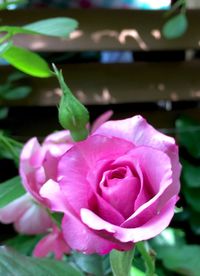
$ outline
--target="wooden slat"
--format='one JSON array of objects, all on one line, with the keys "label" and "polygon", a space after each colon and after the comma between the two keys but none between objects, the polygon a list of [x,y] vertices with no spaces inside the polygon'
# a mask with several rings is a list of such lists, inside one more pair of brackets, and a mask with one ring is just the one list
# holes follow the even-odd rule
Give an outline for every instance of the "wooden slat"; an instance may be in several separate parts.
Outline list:
[{"label": "wooden slat", "polygon": [[38,10],[27,10],[1,11],[1,25],[23,25],[38,20],[53,17],[62,16],[66,16],[74,18],[78,20],[80,28],[73,35],[71,39],[60,39],[37,36],[27,36],[21,35],[17,36],[15,40],[16,44],[38,51],[76,51],[99,50],[154,50],[194,49],[200,49],[200,35],[198,26],[200,26],[200,10],[189,10],[188,13],[189,26],[187,31],[181,38],[172,40],[167,40],[163,38],[160,32],[166,19],[163,11],[148,11],[126,10],[68,10],[40,9]]},{"label": "wooden slat", "polygon": [[[77,97],[85,104],[107,104],[111,103],[154,102],[171,101],[196,100],[200,98],[200,79],[199,75],[200,69],[200,62],[180,62],[176,63],[144,63],[122,64],[77,64],[61,65],[66,81]],[[1,101],[0,104],[15,105],[28,105],[49,106],[57,104],[59,100],[59,96],[60,92],[56,78],[41,79],[35,78],[30,78],[25,82],[33,87],[33,92],[29,97],[22,101],[10,101],[6,103]],[[5,76],[12,69],[10,68],[0,68],[0,75]]]},{"label": "wooden slat", "polygon": [[[10,134],[11,135],[18,140],[23,142],[27,141],[31,137],[36,136],[42,141],[46,135],[56,130],[61,129],[61,127],[58,122],[58,112],[56,107],[31,107],[27,108],[19,107],[11,107],[10,109],[8,118],[4,121],[0,120],[0,127],[3,129],[8,129]],[[140,114],[147,119],[149,123],[150,123],[161,131],[169,135],[176,137],[177,134],[175,128],[174,130],[175,120],[180,116],[188,116],[198,121],[200,117],[200,109],[196,108],[187,108],[187,107],[170,111],[158,110],[152,110],[148,111],[143,108],[138,108],[134,106],[130,105],[113,105],[109,106],[89,106],[90,116],[91,122],[101,114],[111,108],[114,112],[112,119],[121,119],[130,117],[135,115]],[[186,131],[190,131],[190,129],[186,129]]]}]

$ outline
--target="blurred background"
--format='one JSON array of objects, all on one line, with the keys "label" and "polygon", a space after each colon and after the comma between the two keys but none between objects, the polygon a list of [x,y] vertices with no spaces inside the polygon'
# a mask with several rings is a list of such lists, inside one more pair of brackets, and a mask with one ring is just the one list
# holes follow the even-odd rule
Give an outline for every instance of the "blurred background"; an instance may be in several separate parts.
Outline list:
[{"label": "blurred background", "polygon": [[[113,119],[123,118],[137,114],[141,114],[155,127],[164,133],[174,137],[180,147],[180,156],[183,167],[182,176],[182,190],[178,206],[184,208],[182,212],[176,214],[172,224],[175,229],[182,229],[185,242],[189,245],[199,244],[200,227],[200,79],[200,30],[200,1],[194,0],[179,0],[175,1],[165,0],[68,0],[41,0],[23,1],[16,1],[0,1],[0,11],[1,25],[14,26],[22,26],[42,19],[58,17],[68,17],[76,19],[79,24],[78,28],[70,34],[69,38],[60,38],[37,35],[31,35],[19,34],[14,37],[14,44],[36,52],[50,65],[54,62],[58,68],[62,69],[67,83],[76,96],[90,110],[91,122],[106,110],[113,110]],[[61,95],[61,91],[55,78],[37,78],[26,74],[12,67],[5,59],[0,58],[0,128],[2,133],[23,143],[33,136],[37,136],[42,141],[47,134],[61,128],[58,123],[57,112],[57,106]],[[189,268],[184,266],[186,262],[181,256],[179,264],[177,260],[171,268],[162,259],[170,257],[171,251],[159,259],[160,269],[157,275],[199,275],[199,269],[189,262]],[[14,164],[12,156],[0,140],[0,161],[1,171],[0,178],[1,182],[17,174],[17,169]],[[1,241],[11,237],[16,234],[11,226],[1,225]],[[188,249],[187,261],[196,254]],[[173,237],[179,239],[182,234],[173,232]],[[175,243],[174,254],[179,254]],[[159,241],[154,247],[159,251]]]}]

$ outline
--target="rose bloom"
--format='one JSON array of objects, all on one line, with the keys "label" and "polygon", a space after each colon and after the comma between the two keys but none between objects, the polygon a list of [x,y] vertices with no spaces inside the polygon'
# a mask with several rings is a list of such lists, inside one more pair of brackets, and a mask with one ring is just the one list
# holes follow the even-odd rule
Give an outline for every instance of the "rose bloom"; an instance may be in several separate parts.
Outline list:
[{"label": "rose bloom", "polygon": [[[58,176],[58,164],[63,154],[71,148],[74,144],[69,131],[65,130],[61,130],[53,133],[47,136],[41,146],[36,137],[31,138],[24,146],[21,153],[20,160],[20,175],[22,179],[22,183],[27,191],[39,202],[45,206],[48,206],[48,200],[40,196],[39,192],[42,186],[50,179],[56,181]],[[113,112],[110,110],[101,115],[96,119],[91,127],[91,134],[102,124],[106,121],[112,116]],[[87,127],[90,128],[90,126]]]},{"label": "rose bloom", "polygon": [[[69,149],[60,155],[55,162],[48,162],[37,143],[26,146],[22,152],[20,170],[24,185],[29,192],[53,211],[63,212],[62,231],[64,239],[71,248],[89,254],[93,253],[108,254],[112,249],[125,250],[131,249],[136,242],[149,239],[157,235],[168,226],[173,216],[180,188],[179,180],[181,167],[178,158],[178,149],[173,138],[164,135],[157,131],[140,116],[136,116],[125,120],[105,122],[99,127],[84,141],[70,144]],[[47,152],[51,155],[53,151],[50,146]]]},{"label": "rose bloom", "polygon": [[22,234],[31,235],[45,233],[52,226],[52,222],[50,217],[46,210],[36,202],[34,200],[30,195],[31,194],[26,193],[26,194],[16,199],[8,204],[2,208],[0,208],[0,222],[6,224],[8,224],[13,223],[16,231]]},{"label": "rose bloom", "polygon": [[41,258],[46,257],[50,254],[53,253],[56,259],[58,260],[62,259],[62,258],[64,254],[68,254],[71,250],[65,241],[63,237],[62,231],[60,231],[56,225],[52,225],[54,226],[50,229],[50,233],[40,240],[34,249],[33,254],[36,258],[37,257]]}]

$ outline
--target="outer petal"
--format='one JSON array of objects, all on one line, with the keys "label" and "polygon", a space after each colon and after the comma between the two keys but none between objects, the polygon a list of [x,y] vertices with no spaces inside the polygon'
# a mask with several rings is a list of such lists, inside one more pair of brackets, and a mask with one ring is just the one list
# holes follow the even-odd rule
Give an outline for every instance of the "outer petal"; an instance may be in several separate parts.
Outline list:
[{"label": "outer petal", "polygon": [[107,254],[113,249],[125,250],[129,250],[133,245],[129,243],[120,243],[107,240],[97,234],[92,230],[82,223],[80,217],[75,214],[72,209],[70,205],[67,204],[64,194],[61,190],[59,186],[56,182],[50,180],[43,186],[40,192],[43,197],[47,198],[51,204],[51,209],[54,211],[64,212],[64,218],[62,223],[62,227],[64,238],[68,245],[73,249],[90,254],[94,253],[103,254]]},{"label": "outer petal", "polygon": [[123,250],[130,250],[133,246],[133,244],[129,243],[119,243],[118,241],[114,242],[112,240],[112,236],[110,237],[110,241],[109,239],[105,239],[101,237],[100,233],[96,233],[81,222],[78,218],[74,216],[70,213],[65,213],[62,225],[63,233],[65,239],[70,246],[72,248],[81,252],[88,254],[96,253],[101,255],[109,253],[112,249]]},{"label": "outer petal", "polygon": [[156,236],[162,232],[165,228],[167,228],[174,214],[174,210],[176,202],[177,202],[178,198],[179,197],[175,196],[174,197],[170,199],[159,213],[146,223],[140,227],[138,227],[134,229],[130,229],[124,228],[125,229],[121,233],[117,233],[116,238],[118,238],[120,241],[125,242],[132,240],[134,242],[142,241],[143,240],[147,240]]},{"label": "outer petal", "polygon": [[16,221],[14,225],[16,230],[20,233],[27,234],[31,235],[44,233],[51,227],[52,223],[52,222],[46,210],[42,207],[33,202],[32,201],[32,206],[24,212],[20,218]]},{"label": "outer petal", "polygon": [[110,224],[99,217],[91,211],[87,209],[81,209],[81,215],[82,221],[90,228],[96,230],[104,230],[111,234],[117,239],[122,242],[131,242],[131,241],[135,243],[143,240],[147,240],[157,235],[163,231],[169,224],[173,216],[174,212],[174,208],[177,201],[177,196],[175,196],[169,200],[160,213],[155,216],[150,220],[146,223],[136,228],[124,228]]},{"label": "outer petal", "polygon": [[44,156],[41,151],[41,148],[39,143],[38,142],[37,138],[34,137],[28,141],[23,148],[21,154],[20,159],[22,163],[23,168],[25,173],[29,173],[32,168],[40,166],[43,160]]},{"label": "outer petal", "polygon": [[62,259],[63,255],[69,253],[70,251],[70,249],[66,242],[64,240],[62,233],[56,226],[54,226],[51,233],[49,234],[39,241],[34,250],[33,255],[40,258],[48,256],[49,253],[54,253],[56,259]]},{"label": "outer petal", "polygon": [[[123,140],[113,137],[113,138],[100,135],[92,135],[87,138],[87,140],[82,141],[73,146],[70,150],[65,153],[62,158],[59,165],[59,176],[61,177],[68,176],[68,171],[73,169],[73,168],[78,161],[79,164],[83,161],[81,168],[83,170],[88,171],[88,169],[93,168],[98,161],[103,159],[108,160],[114,160],[118,157],[124,154],[130,150],[134,147],[132,143],[125,140]],[[68,169],[69,165],[71,169]],[[70,159],[69,157],[70,154]],[[66,171],[67,168],[67,172]]]},{"label": "outer petal", "polygon": [[65,130],[61,131],[58,131],[51,134],[47,136],[43,143],[43,147],[47,150],[45,151],[49,151],[51,155],[55,157],[59,157],[69,149],[71,148],[74,143],[72,140],[71,136],[69,131]]},{"label": "outer petal", "polygon": [[144,118],[138,115],[131,118],[125,119],[123,120],[109,121],[105,123],[98,128],[94,134],[104,135],[108,137],[117,137],[126,140],[131,141],[136,146],[149,146],[160,150],[165,152],[171,149],[171,146],[176,144],[175,143],[174,139],[161,133],[156,130],[150,125],[147,122]]},{"label": "outer petal", "polygon": [[12,223],[19,219],[24,212],[31,206],[30,198],[29,194],[26,194],[13,201],[4,207],[2,208],[0,208],[0,222],[7,224]]},{"label": "outer petal", "polygon": [[58,183],[52,180],[48,180],[42,187],[40,191],[40,194],[41,196],[49,201],[50,209],[54,211],[61,212],[65,212],[67,208],[70,209],[71,209],[69,205],[67,205],[67,202],[66,202],[64,193],[62,192]]},{"label": "outer petal", "polygon": [[91,133],[94,133],[102,124],[110,119],[113,114],[113,112],[114,111],[110,110],[106,112],[101,115],[96,119],[92,125],[91,129]]},{"label": "outer petal", "polygon": [[72,139],[69,131],[67,130],[60,130],[62,131],[58,131],[54,132],[46,137],[44,141],[44,143],[51,143],[58,144],[65,143],[63,144],[68,143],[72,143]]},{"label": "outer petal", "polygon": [[73,144],[69,131],[60,131],[52,134],[47,137],[42,145],[39,144],[36,138],[33,138],[26,143],[22,151],[20,161],[20,174],[22,178],[22,182],[25,187],[32,195],[36,200],[45,205],[47,204],[45,200],[40,197],[39,192],[42,185],[49,179],[57,180],[57,174],[58,162],[60,158]]},{"label": "outer petal", "polygon": [[45,157],[45,152],[40,146],[36,138],[33,138],[27,142],[22,150],[20,158],[20,169],[19,167],[21,177],[22,179],[22,183],[27,191],[35,198],[39,201],[41,202],[42,201],[39,195],[39,189],[42,184],[45,180],[45,172],[43,168],[42,167],[43,161]]}]

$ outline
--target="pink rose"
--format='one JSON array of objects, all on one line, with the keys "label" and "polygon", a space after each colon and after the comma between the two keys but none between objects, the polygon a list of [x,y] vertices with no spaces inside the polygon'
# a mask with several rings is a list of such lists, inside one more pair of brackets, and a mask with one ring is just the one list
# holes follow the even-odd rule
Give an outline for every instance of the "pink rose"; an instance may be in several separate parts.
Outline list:
[{"label": "pink rose", "polygon": [[45,205],[48,205],[47,201],[41,197],[39,193],[40,189],[44,183],[50,179],[57,180],[57,166],[61,156],[70,148],[73,144],[69,131],[59,131],[47,136],[42,145],[39,144],[37,138],[33,138],[28,141],[25,145],[21,153],[20,160],[20,173],[24,187],[37,201]]},{"label": "pink rose", "polygon": [[[24,187],[36,200],[44,205],[48,206],[48,201],[40,196],[39,192],[44,183],[48,181],[49,179],[57,181],[58,175],[58,165],[59,161],[63,154],[71,148],[74,144],[70,135],[70,131],[64,130],[62,131],[58,131],[54,133],[47,136],[41,146],[38,141],[35,137],[29,140],[25,145],[21,153],[20,160],[20,173]],[[109,119],[112,115],[113,111],[107,111],[97,118],[93,124],[91,128],[91,132],[93,132],[103,123]],[[90,128],[90,126],[87,127]]]},{"label": "pink rose", "polygon": [[149,239],[157,235],[169,225],[174,213],[174,208],[177,201],[180,187],[179,179],[181,167],[178,158],[178,149],[173,138],[164,135],[157,131],[140,116],[136,116],[125,120],[115,121],[109,121],[101,125],[87,140],[76,143],[61,157],[58,163],[57,178],[48,180],[41,188],[40,195],[47,200],[53,211],[64,212],[64,217],[62,223],[62,227],[64,238],[71,248],[88,254],[92,253],[107,254],[113,249],[124,250],[130,249],[136,242]]},{"label": "pink rose", "polygon": [[38,242],[33,252],[33,255],[40,258],[48,256],[48,254],[53,253],[54,253],[56,259],[62,259],[63,255],[69,253],[71,249],[69,247],[64,240],[62,232],[58,229],[58,227],[54,225],[52,229],[51,228],[51,232]]},{"label": "pink rose", "polygon": [[50,217],[46,210],[33,200],[33,199],[28,193],[24,195],[13,201],[4,207],[0,209],[0,222],[7,224],[14,223],[14,227],[17,232],[30,235],[37,234],[45,233],[52,226],[52,222]]}]

